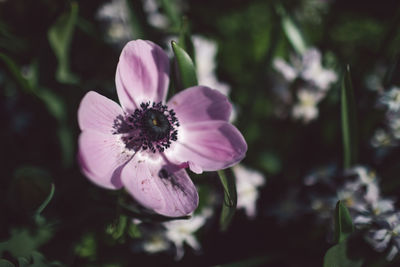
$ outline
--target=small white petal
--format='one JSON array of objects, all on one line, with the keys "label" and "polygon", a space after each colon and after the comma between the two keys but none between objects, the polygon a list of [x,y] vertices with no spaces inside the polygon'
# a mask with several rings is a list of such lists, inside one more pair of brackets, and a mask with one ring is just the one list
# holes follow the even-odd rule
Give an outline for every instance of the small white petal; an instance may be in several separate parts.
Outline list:
[{"label": "small white petal", "polygon": [[273,66],[275,69],[276,70],[281,73],[284,78],[288,81],[292,81],[297,77],[298,73],[296,69],[291,66],[283,60],[279,58],[275,58],[273,62]]},{"label": "small white petal", "polygon": [[397,255],[399,251],[397,247],[396,246],[392,246],[391,250],[390,251],[386,257],[387,262],[388,261],[392,261],[396,255]]}]

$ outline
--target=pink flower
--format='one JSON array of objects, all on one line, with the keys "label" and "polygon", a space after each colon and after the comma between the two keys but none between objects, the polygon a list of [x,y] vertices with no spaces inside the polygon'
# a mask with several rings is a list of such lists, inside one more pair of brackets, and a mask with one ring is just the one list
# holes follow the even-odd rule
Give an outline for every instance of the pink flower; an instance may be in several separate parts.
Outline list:
[{"label": "pink flower", "polygon": [[109,99],[93,91],[88,92],[82,100],[78,112],[78,120],[81,132],[79,139],[79,160],[82,171],[91,181],[100,186],[110,189],[119,189],[123,187],[143,206],[160,214],[173,217],[186,215],[192,212],[198,205],[198,195],[195,187],[184,168],[189,167],[193,172],[214,171],[232,166],[244,158],[247,145],[241,133],[228,121],[231,111],[231,105],[226,97],[217,91],[203,86],[195,86],[178,93],[165,104],[169,81],[169,59],[160,47],[149,41],[138,40],[129,42],[122,51],[116,73],[116,87],[121,106]]}]

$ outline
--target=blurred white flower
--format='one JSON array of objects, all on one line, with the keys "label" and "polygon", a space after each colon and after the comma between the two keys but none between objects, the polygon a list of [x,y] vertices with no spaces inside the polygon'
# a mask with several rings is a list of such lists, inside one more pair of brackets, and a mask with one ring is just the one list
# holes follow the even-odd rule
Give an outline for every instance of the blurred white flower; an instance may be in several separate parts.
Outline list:
[{"label": "blurred white flower", "polygon": [[310,186],[315,185],[315,184],[320,182],[327,183],[331,182],[335,174],[337,168],[334,164],[330,164],[330,165],[319,167],[315,169],[309,174],[304,178],[304,184],[308,186]]},{"label": "blurred white flower", "polygon": [[380,197],[380,191],[375,172],[369,170],[362,166],[358,166],[349,170],[346,175],[356,175],[356,179],[345,184],[346,189],[354,192],[350,197],[352,201],[345,202],[351,210],[354,225],[358,228],[368,228],[365,238],[378,252],[382,252],[388,248],[387,260],[392,260],[398,252],[400,245],[400,213],[397,213],[394,206],[394,200]]},{"label": "blurred white flower", "polygon": [[344,187],[352,189],[355,192],[361,192],[363,195],[363,197],[367,203],[372,205],[378,201],[380,192],[379,191],[376,174],[375,172],[363,166],[356,166],[346,171],[345,175],[349,176],[356,175],[356,180],[347,182]]},{"label": "blurred white flower", "polygon": [[380,204],[380,191],[377,179],[375,172],[374,172],[363,166],[356,166],[345,171],[345,176],[348,177],[344,185],[337,190],[338,199],[342,200],[350,210],[354,217],[360,213],[367,213],[375,208],[378,208]]},{"label": "blurred white flower", "polygon": [[389,133],[384,129],[377,129],[374,134],[371,140],[371,142],[372,146],[377,148],[380,147],[385,147],[394,146],[396,143],[392,135]]},{"label": "blurred white flower", "polygon": [[200,250],[201,246],[196,237],[195,238],[195,233],[204,225],[206,221],[212,214],[211,209],[204,208],[201,214],[194,216],[187,220],[175,220],[167,222],[163,224],[166,228],[165,235],[167,239],[171,241],[175,245],[176,251],[176,261],[182,258],[184,254],[184,242],[195,250]]},{"label": "blurred white flower", "polygon": [[396,139],[400,139],[400,114],[396,113],[398,114],[390,114],[393,116],[387,116],[389,126],[392,134]]},{"label": "blurred white flower", "polygon": [[[320,51],[315,48],[311,48],[306,50],[303,55],[295,57],[291,57],[290,64],[279,58],[274,59],[273,64],[274,69],[281,74],[284,80],[278,80],[277,84],[274,89],[278,96],[285,105],[291,105],[291,90],[294,90],[298,100],[291,108],[293,118],[302,120],[305,124],[318,117],[318,104],[325,96],[331,85],[338,80],[337,74],[333,70],[327,69],[322,66]],[[297,84],[296,80],[301,80],[301,82]]]},{"label": "blurred white flower", "polygon": [[276,58],[273,62],[274,69],[281,73],[285,80],[290,82],[297,78],[298,74],[298,71],[293,67],[287,63],[287,62],[280,58]]},{"label": "blurred white flower", "polygon": [[174,251],[175,256],[175,260],[180,260],[184,254],[184,244],[188,245],[196,251],[200,250],[201,246],[195,235],[198,230],[203,227],[208,218],[212,216],[212,210],[209,208],[204,208],[200,214],[193,215],[191,218],[182,220],[173,220],[165,222],[161,224],[153,224],[143,223],[139,220],[135,219],[132,223],[140,224],[140,228],[142,237],[134,243],[134,249],[144,251],[151,254],[167,251]]},{"label": "blurred white flower", "polygon": [[299,100],[293,107],[292,112],[292,116],[296,119],[300,119],[305,123],[307,123],[317,118],[318,116],[319,111],[318,110],[317,105],[324,95],[321,92],[308,90],[306,89],[300,89],[297,93],[298,100]]},{"label": "blurred white flower", "polygon": [[107,40],[112,43],[123,45],[134,37],[132,31],[129,20],[128,6],[126,0],[113,0],[101,6],[97,12],[97,18],[108,23],[106,28]]},{"label": "blurred white flower", "polygon": [[399,219],[400,214],[398,212],[385,217],[380,219],[382,219],[379,223],[382,227],[378,228],[374,227],[368,231],[365,238],[367,242],[371,244],[376,251],[381,252],[388,250],[388,253],[386,257],[387,260],[390,261],[398,254],[400,247],[400,217]]},{"label": "blurred white flower", "polygon": [[259,172],[255,170],[250,169],[240,164],[233,167],[233,171],[236,178],[237,202],[237,208],[244,208],[246,215],[250,218],[254,218],[256,215],[256,203],[259,193],[258,188],[265,184],[265,177]]},{"label": "blurred white flower", "polygon": [[169,21],[167,17],[164,14],[160,13],[160,8],[159,4],[157,0],[142,0],[143,6],[143,8],[147,15],[147,22],[154,27],[158,28],[163,29],[167,28],[169,25]]},{"label": "blurred white flower", "polygon": [[154,232],[153,234],[149,235],[147,239],[144,240],[142,244],[143,248],[143,250],[151,254],[160,252],[165,251],[169,249],[171,245],[169,241],[162,232]]},{"label": "blurred white flower", "polygon": [[337,76],[335,72],[331,70],[323,68],[321,61],[321,55],[320,51],[315,48],[310,48],[312,49],[307,50],[303,56],[303,68],[301,71],[301,76],[303,79],[312,83],[318,88],[324,91],[328,90],[331,84],[337,81]]},{"label": "blurred white flower", "polygon": [[400,88],[392,85],[391,89],[385,92],[381,92],[381,96],[378,100],[378,104],[387,108],[385,115],[385,121],[386,127],[383,129],[377,129],[371,140],[371,145],[377,148],[383,148],[394,147],[399,144],[400,134]]},{"label": "blurred white flower", "polygon": [[324,91],[328,90],[331,84],[337,81],[338,78],[336,73],[332,70],[324,68],[321,62],[321,54],[319,50],[315,48],[309,48],[301,57],[301,59],[295,57],[291,59],[291,64],[286,63],[283,59],[277,58],[274,60],[273,65],[276,70],[281,73],[284,78],[289,82],[293,81],[297,78],[301,78],[312,85],[321,90]]},{"label": "blurred white flower", "polygon": [[379,100],[382,103],[386,106],[388,107],[389,111],[396,112],[400,110],[400,88],[396,87],[392,87],[389,91],[383,93],[383,94]]},{"label": "blurred white flower", "polygon": [[217,90],[223,94],[227,96],[230,92],[230,87],[229,85],[218,80],[215,73],[216,69],[216,57],[218,48],[216,42],[199,35],[193,35],[192,39],[195,52],[195,56],[196,68],[198,79],[199,84],[204,85]]},{"label": "blurred white flower", "polygon": [[[229,95],[231,89],[229,85],[226,83],[219,81],[216,75],[216,57],[218,49],[216,41],[211,40],[199,35],[193,35],[192,38],[195,54],[196,70],[199,84],[204,85],[217,90],[221,93],[227,96]],[[237,111],[234,105],[232,111],[230,118],[230,122],[232,122],[236,119],[237,115]]]},{"label": "blurred white flower", "polygon": [[362,212],[355,215],[354,218],[353,222],[356,227],[361,228],[365,227],[365,225],[371,225],[374,221],[375,220],[380,220],[389,214],[392,214],[395,210],[394,206],[394,202],[393,200],[385,199],[378,199],[376,202],[372,203],[368,210]]},{"label": "blurred white flower", "polygon": [[[312,207],[319,217],[325,216],[326,205],[331,205],[330,210],[331,215],[339,198],[348,208],[354,224],[357,229],[363,229],[365,234],[364,237],[372,246],[376,251],[380,252],[387,251],[386,259],[391,260],[398,254],[400,247],[400,212],[396,211],[394,203],[394,199],[383,198],[380,194],[380,190],[376,173],[365,166],[356,166],[345,171],[343,181],[339,181],[339,186],[334,184],[335,177],[331,175],[326,179],[319,177],[324,174],[321,171],[315,174],[309,175],[306,179],[307,184],[314,185],[317,180],[322,182],[326,185],[332,186],[336,189],[337,199],[333,202],[331,196],[324,194],[319,198],[313,198]],[[332,172],[326,172],[328,176]]]},{"label": "blurred white flower", "polygon": [[[391,202],[381,199],[379,186],[377,177],[375,172],[364,166],[355,166],[347,170],[340,176],[337,175],[334,167],[330,166],[329,168],[322,168],[311,174],[305,178],[305,184],[309,186],[322,186],[326,190],[328,187],[333,194],[329,194],[329,191],[321,195],[316,194],[311,197],[313,210],[319,212],[322,210],[329,210],[331,216],[331,212],[335,207],[337,201],[340,200],[348,207],[351,214],[356,217],[360,215],[371,216],[380,210],[385,210]],[[364,218],[360,218],[362,221]]]},{"label": "blurred white flower", "polygon": [[127,5],[126,0],[112,0],[112,1],[105,4],[101,7],[99,9],[97,13],[97,15],[100,19],[104,19],[113,20],[117,19],[125,21],[128,21]]}]

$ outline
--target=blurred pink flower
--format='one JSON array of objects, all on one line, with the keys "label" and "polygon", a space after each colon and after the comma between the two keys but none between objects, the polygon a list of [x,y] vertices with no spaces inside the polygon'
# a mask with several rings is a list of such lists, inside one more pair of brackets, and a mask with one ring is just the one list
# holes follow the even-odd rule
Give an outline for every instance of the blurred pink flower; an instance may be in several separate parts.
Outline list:
[{"label": "blurred pink flower", "polygon": [[100,186],[110,189],[119,189],[123,187],[143,206],[160,214],[172,217],[186,215],[192,212],[198,205],[198,195],[195,187],[184,168],[189,167],[193,172],[214,171],[232,166],[244,158],[247,145],[242,135],[233,125],[228,122],[232,107],[227,98],[217,91],[203,86],[195,86],[178,93],[165,103],[169,81],[169,58],[159,46],[149,41],[138,40],[129,42],[122,51],[116,73],[116,87],[121,106],[109,99],[93,91],[88,92],[81,101],[78,113],[78,120],[81,132],[79,139],[79,160],[82,171],[91,181]]}]

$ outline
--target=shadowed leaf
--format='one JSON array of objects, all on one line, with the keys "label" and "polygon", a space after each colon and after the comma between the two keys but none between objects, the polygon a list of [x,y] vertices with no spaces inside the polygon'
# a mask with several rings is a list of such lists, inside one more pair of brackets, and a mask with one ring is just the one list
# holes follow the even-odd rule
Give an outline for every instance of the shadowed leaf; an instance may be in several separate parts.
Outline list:
[{"label": "shadowed leaf", "polygon": [[173,51],[175,56],[177,72],[177,83],[178,91],[198,84],[195,66],[192,60],[185,50],[176,43],[177,42],[172,41],[171,43]]},{"label": "shadowed leaf", "polygon": [[356,259],[351,259],[348,254],[349,254],[348,247],[348,242],[346,241],[338,244],[330,248],[327,252],[324,257],[324,262],[323,266],[326,267],[357,267],[362,266],[363,262],[363,260],[358,258]]},{"label": "shadowed leaf", "polygon": [[14,257],[29,257],[33,251],[37,250],[40,246],[44,244],[52,237],[53,233],[51,228],[47,226],[42,227],[34,231],[30,231],[27,229],[17,229],[15,228],[11,230],[11,235],[10,239],[0,243],[0,255],[7,251]]},{"label": "shadowed leaf", "polygon": [[222,207],[221,215],[220,220],[220,228],[222,231],[226,231],[233,217],[236,210],[237,202],[237,194],[236,189],[235,178],[231,170],[229,169],[225,170],[217,171],[224,190],[224,201]]},{"label": "shadowed leaf", "polygon": [[342,127],[343,149],[343,153],[344,160],[343,165],[345,169],[350,167],[357,162],[357,142],[356,133],[357,129],[356,118],[356,111],[355,102],[349,66],[347,66],[345,71],[345,75],[343,76],[341,92],[341,117]]},{"label": "shadowed leaf", "polygon": [[354,228],[350,214],[348,210],[345,205],[344,206],[340,200],[337,203],[335,211],[335,243],[339,243],[347,239],[347,238],[354,230]]},{"label": "shadowed leaf", "polygon": [[19,267],[59,267],[63,266],[61,263],[57,262],[48,262],[43,255],[35,251],[28,257],[22,257],[18,258]]},{"label": "shadowed leaf", "polygon": [[56,77],[59,82],[66,83],[77,83],[78,79],[75,75],[70,72],[69,59],[69,49],[71,44],[72,38],[78,17],[78,4],[72,1],[70,11],[61,15],[48,32],[48,36],[49,42],[57,58],[58,62],[58,66],[56,74]]},{"label": "shadowed leaf", "polygon": [[0,54],[0,60],[2,61],[6,68],[13,77],[18,84],[26,93],[35,94],[34,87],[31,86],[27,79],[24,78],[21,73],[20,69],[14,61],[14,60],[5,54],[1,53]]},{"label": "shadowed leaf", "polygon": [[306,51],[307,48],[306,43],[302,34],[298,27],[287,13],[282,6],[278,6],[276,11],[280,14],[282,27],[285,34],[290,43],[296,51],[297,53],[302,54]]},{"label": "shadowed leaf", "polygon": [[39,207],[36,211],[36,214],[40,214],[46,207],[50,202],[52,199],[54,195],[55,190],[55,186],[53,182],[51,185],[50,191],[47,197]]},{"label": "shadowed leaf", "polygon": [[54,192],[54,184],[52,183],[52,179],[50,175],[46,170],[32,166],[25,166],[15,170],[14,178],[9,193],[9,197],[10,203],[16,211],[22,211],[31,214],[40,214],[49,203],[53,196]]}]

